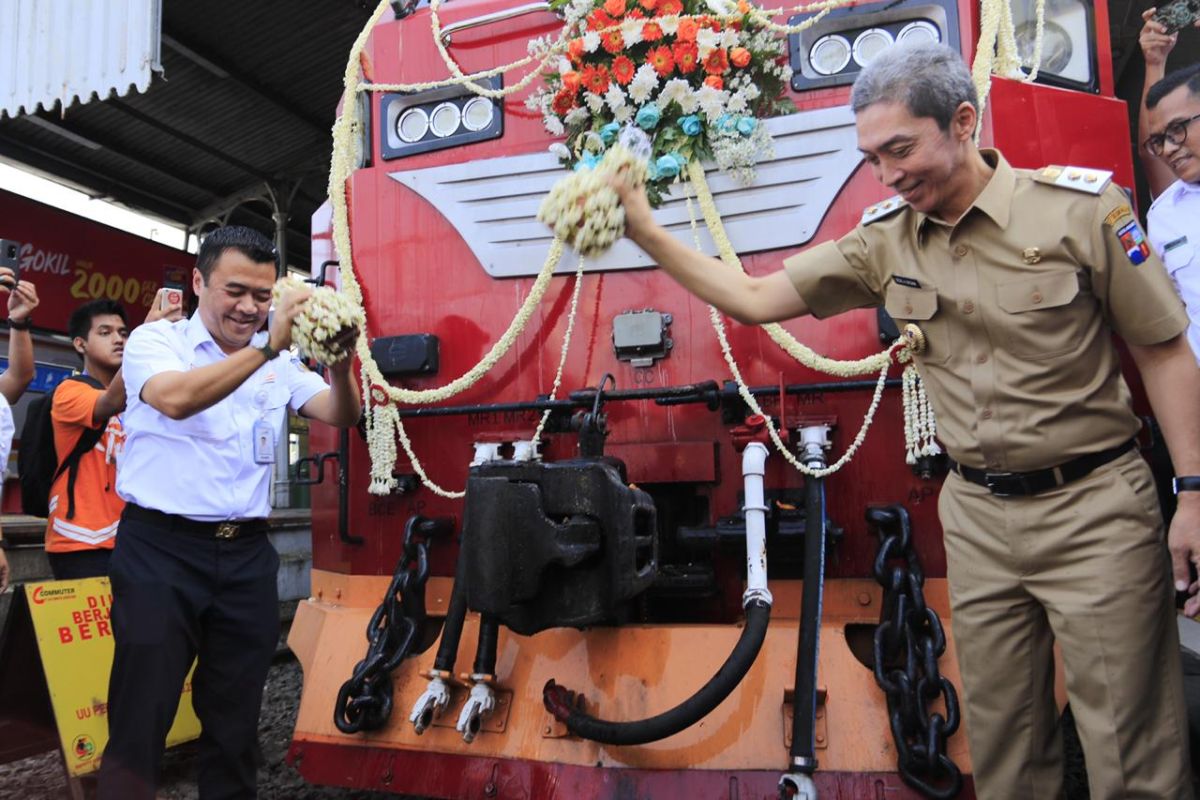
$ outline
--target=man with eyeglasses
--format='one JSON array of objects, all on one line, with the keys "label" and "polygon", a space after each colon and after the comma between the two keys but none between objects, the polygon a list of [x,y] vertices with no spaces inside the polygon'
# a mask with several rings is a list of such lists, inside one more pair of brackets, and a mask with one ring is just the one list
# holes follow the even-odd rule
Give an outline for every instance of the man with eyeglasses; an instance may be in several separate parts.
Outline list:
[{"label": "man with eyeglasses", "polygon": [[1146,23],[1139,38],[1147,64],[1147,83],[1139,125],[1147,177],[1151,191],[1156,197],[1148,212],[1148,240],[1163,262],[1185,304],[1190,320],[1187,335],[1193,351],[1200,362],[1200,130],[1195,130],[1200,124],[1200,63],[1163,75],[1166,57],[1174,46],[1178,34],[1168,34],[1163,26],[1152,19],[1154,8],[1145,13]]}]

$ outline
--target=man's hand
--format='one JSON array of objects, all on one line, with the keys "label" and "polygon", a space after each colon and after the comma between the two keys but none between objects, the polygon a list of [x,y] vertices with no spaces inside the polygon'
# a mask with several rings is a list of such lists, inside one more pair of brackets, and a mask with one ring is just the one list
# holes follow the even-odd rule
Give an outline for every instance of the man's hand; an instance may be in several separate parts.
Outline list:
[{"label": "man's hand", "polygon": [[617,194],[624,208],[625,214],[625,236],[640,244],[640,237],[652,229],[656,224],[653,218],[653,212],[648,200],[644,185],[631,182],[623,171],[609,179],[610,186]]},{"label": "man's hand", "polygon": [[1152,20],[1157,8],[1152,7],[1143,12],[1142,17],[1144,25],[1139,35],[1139,41],[1147,66],[1160,66],[1164,65],[1169,54],[1173,49],[1177,41],[1178,34],[1166,34],[1166,28],[1160,23]]},{"label": "man's hand", "polygon": [[164,298],[169,291],[178,291],[165,288],[160,288],[151,302],[150,308],[143,324],[148,324],[163,319],[167,319],[173,323],[183,318],[182,303],[169,303],[164,309],[163,304]]},{"label": "man's hand", "polygon": [[274,307],[273,314],[269,329],[269,337],[268,344],[277,351],[282,351],[290,347],[292,342],[292,327],[294,319],[301,313],[305,304],[311,296],[312,288],[307,286],[301,289],[289,289],[281,293],[280,298]]},{"label": "man's hand", "polygon": [[0,547],[0,593],[4,592],[8,585],[10,576],[10,570],[5,550]]},{"label": "man's hand", "polygon": [[360,332],[356,326],[339,333],[334,340],[336,347],[343,353],[343,357],[326,366],[332,373],[343,374],[348,374],[351,370],[355,353],[355,345]]},{"label": "man's hand", "polygon": [[30,316],[39,303],[36,289],[33,283],[22,279],[14,289],[12,280],[13,274],[9,268],[0,268],[0,291],[9,291],[7,304],[9,320],[20,323],[25,322]]},{"label": "man's hand", "polygon": [[1200,580],[1193,581],[1190,567],[1200,568],[1200,493],[1192,492],[1179,493],[1177,509],[1172,521],[1168,537],[1168,542],[1172,563],[1173,580],[1176,591],[1187,591],[1190,596],[1184,606],[1184,614],[1192,618],[1200,612]]}]

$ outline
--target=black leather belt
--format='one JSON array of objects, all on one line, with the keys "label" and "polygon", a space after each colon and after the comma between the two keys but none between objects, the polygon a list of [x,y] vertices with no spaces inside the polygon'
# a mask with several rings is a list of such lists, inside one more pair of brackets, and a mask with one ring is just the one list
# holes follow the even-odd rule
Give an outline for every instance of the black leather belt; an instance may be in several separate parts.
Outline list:
[{"label": "black leather belt", "polygon": [[207,522],[143,507],[128,502],[124,511],[124,516],[132,520],[197,536],[226,540],[231,540],[241,537],[267,533],[269,526],[266,518],[255,518]]},{"label": "black leather belt", "polygon": [[1080,456],[1055,467],[1036,471],[1017,473],[997,473],[965,466],[950,459],[951,468],[966,480],[984,487],[997,496],[1031,496],[1066,484],[1084,477],[1096,469],[1115,460],[1136,447],[1136,440],[1131,440],[1123,444],[1100,452]]}]

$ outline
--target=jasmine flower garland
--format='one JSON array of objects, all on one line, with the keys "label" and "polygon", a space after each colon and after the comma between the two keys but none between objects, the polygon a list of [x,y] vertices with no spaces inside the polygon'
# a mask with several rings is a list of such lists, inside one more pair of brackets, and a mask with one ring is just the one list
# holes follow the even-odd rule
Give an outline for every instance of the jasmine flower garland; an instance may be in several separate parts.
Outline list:
[{"label": "jasmine flower garland", "polygon": [[[299,349],[323,365],[329,365],[352,355],[345,347],[345,334],[351,330],[362,330],[365,324],[365,315],[361,307],[328,287],[316,287],[293,321],[292,332],[293,340]],[[273,303],[278,304],[284,292],[308,289],[304,282],[294,276],[287,276],[277,281],[273,288]]]}]

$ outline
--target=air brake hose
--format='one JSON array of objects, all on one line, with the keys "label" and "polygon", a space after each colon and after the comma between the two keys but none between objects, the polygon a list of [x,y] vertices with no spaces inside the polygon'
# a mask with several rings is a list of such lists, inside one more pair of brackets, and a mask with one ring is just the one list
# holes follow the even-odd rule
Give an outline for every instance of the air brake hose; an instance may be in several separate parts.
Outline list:
[{"label": "air brake hose", "polygon": [[462,551],[462,543],[456,563],[454,581],[443,630],[432,671],[452,674],[460,642],[467,609],[466,559]]},{"label": "air brake hose", "polygon": [[481,614],[477,648],[473,671],[476,675],[494,675],[497,655],[499,625],[492,614]]},{"label": "air brake hose", "polygon": [[715,709],[741,681],[754,663],[764,641],[770,616],[770,604],[756,597],[746,605],[746,622],[738,641],[726,661],[708,682],[692,696],[672,709],[643,720],[623,722],[606,721],[589,715],[580,708],[576,693],[550,680],[542,690],[545,708],[574,735],[608,745],[638,745],[660,740],[673,735],[691,726]]}]

